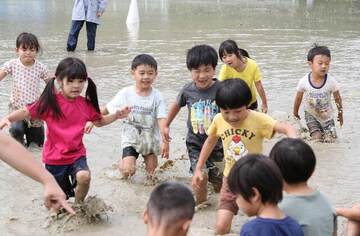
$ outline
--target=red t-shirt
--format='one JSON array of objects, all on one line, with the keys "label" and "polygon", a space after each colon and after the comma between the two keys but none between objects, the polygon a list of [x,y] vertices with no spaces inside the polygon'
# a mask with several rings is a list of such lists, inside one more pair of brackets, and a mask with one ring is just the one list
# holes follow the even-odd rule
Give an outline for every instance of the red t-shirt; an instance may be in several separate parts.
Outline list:
[{"label": "red t-shirt", "polygon": [[42,155],[42,159],[45,164],[54,165],[66,165],[74,163],[79,158],[86,155],[86,150],[82,140],[84,133],[84,128],[87,121],[94,121],[100,119],[101,115],[97,112],[90,102],[86,101],[85,97],[79,96],[74,100],[70,101],[65,98],[59,92],[56,96],[57,101],[63,114],[63,117],[59,119],[54,119],[52,111],[46,112],[39,117],[37,117],[38,101],[32,104],[27,106],[32,118],[39,118],[45,121],[47,127],[46,132],[46,139]]}]

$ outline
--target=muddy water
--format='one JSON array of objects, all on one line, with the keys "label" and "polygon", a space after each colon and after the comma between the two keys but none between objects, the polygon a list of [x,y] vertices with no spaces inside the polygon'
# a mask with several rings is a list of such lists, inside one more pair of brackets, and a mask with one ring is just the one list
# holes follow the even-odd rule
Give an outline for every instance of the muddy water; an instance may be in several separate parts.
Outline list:
[{"label": "muddy water", "polygon": [[[133,83],[128,73],[131,60],[137,53],[151,53],[159,62],[159,76],[154,86],[162,91],[167,102],[172,102],[182,85],[191,80],[185,65],[185,51],[196,44],[207,43],[217,48],[222,41],[228,38],[236,40],[258,63],[263,73],[263,83],[268,96],[269,113],[280,119],[287,119],[287,114],[291,114],[294,93],[297,82],[308,70],[306,63],[306,53],[314,42],[328,45],[332,51],[332,65],[330,72],[340,81],[344,107],[345,126],[338,127],[339,139],[335,144],[312,144],[318,158],[317,169],[310,183],[325,193],[334,206],[347,206],[360,201],[360,191],[358,187],[360,162],[358,155],[360,148],[359,120],[360,88],[360,1],[270,0],[261,1],[255,0],[199,0],[195,1],[185,0],[138,0],[141,24],[127,28],[125,22],[130,1],[110,0],[97,35],[96,51],[90,54],[86,50],[86,37],[82,31],[76,53],[66,53],[65,46],[71,18],[72,1],[2,0],[0,4],[0,64],[14,57],[15,37],[22,31],[30,31],[38,36],[43,46],[43,53],[38,57],[53,71],[60,59],[69,56],[77,56],[85,61],[91,76],[98,85],[100,103],[105,105],[120,88]],[[88,162],[92,172],[92,183],[89,195],[97,195],[113,208],[107,221],[90,226],[81,226],[76,232],[69,232],[68,235],[145,235],[146,229],[141,220],[141,214],[152,186],[144,186],[144,170],[141,164],[135,178],[129,182],[120,181],[115,166],[120,153],[119,127],[117,123],[97,130],[85,138],[88,154]],[[42,205],[41,186],[0,163],[0,182],[1,190],[0,227],[1,235],[46,235],[50,232],[42,227],[48,214]],[[171,159],[175,160],[174,166],[158,174],[160,181],[174,179],[185,183],[189,181],[188,162],[183,157],[186,152],[184,142],[186,113],[184,109],[172,124]],[[190,235],[212,235],[217,196],[213,193],[210,197],[212,206],[196,214]],[[7,103],[11,79],[4,79],[0,85],[0,116],[7,114]],[[246,217],[235,218],[233,229],[234,235],[238,232]],[[31,146],[31,151],[39,158],[41,149]],[[274,140],[266,143],[266,153],[272,147]],[[343,232],[343,220],[339,221],[339,231]]]}]

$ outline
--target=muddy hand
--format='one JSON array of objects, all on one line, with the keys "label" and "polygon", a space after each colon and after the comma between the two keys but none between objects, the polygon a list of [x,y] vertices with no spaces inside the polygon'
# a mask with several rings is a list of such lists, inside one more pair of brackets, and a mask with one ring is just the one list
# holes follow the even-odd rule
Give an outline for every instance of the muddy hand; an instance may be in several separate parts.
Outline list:
[{"label": "muddy hand", "polygon": [[57,184],[55,180],[49,182],[44,185],[44,205],[49,209],[56,212],[63,208],[68,212],[73,215],[75,212],[66,201],[66,196],[62,190]]},{"label": "muddy hand", "polygon": [[203,179],[203,177],[201,171],[198,171],[196,169],[193,177],[192,180],[192,186],[194,189],[198,189],[200,188],[199,184]]},{"label": "muddy hand", "polygon": [[165,142],[163,142],[161,146],[161,157],[164,158],[168,159],[169,157],[169,143]]}]

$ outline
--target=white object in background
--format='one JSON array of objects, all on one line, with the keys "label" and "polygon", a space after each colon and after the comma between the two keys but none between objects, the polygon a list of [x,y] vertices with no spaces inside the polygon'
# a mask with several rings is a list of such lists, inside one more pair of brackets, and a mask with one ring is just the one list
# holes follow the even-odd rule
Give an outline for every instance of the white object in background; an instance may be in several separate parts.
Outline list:
[{"label": "white object in background", "polygon": [[128,25],[130,25],[135,24],[139,22],[139,12],[138,7],[137,0],[131,0],[130,4],[127,18],[126,23]]}]

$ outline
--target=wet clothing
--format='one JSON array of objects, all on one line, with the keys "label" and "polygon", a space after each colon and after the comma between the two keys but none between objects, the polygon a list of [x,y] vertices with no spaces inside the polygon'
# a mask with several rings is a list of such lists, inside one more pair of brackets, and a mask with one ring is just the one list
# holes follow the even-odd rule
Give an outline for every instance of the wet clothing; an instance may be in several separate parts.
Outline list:
[{"label": "wet clothing", "polygon": [[46,140],[42,154],[42,159],[45,164],[52,165],[67,165],[72,164],[79,158],[86,155],[86,150],[83,143],[84,127],[88,121],[95,121],[101,119],[101,115],[96,111],[92,104],[83,97],[79,96],[71,101],[66,99],[61,93],[56,93],[56,99],[63,114],[63,117],[56,119],[53,115],[51,109],[38,117],[37,112],[40,103],[36,102],[27,106],[32,118],[40,118],[45,121],[47,126],[46,135]]},{"label": "wet clothing", "polygon": [[285,213],[296,220],[300,225],[303,231],[305,236],[330,236],[335,232],[337,227],[336,220],[335,212],[330,203],[321,192],[315,191],[312,195],[299,195],[285,194],[279,206]]},{"label": "wet clothing", "polygon": [[276,219],[272,219],[257,217],[254,219],[243,225],[241,229],[240,236],[304,236],[300,226],[295,220],[288,216],[280,220]]},{"label": "wet clothing", "polygon": [[255,82],[262,80],[261,79],[261,73],[259,68],[256,62],[252,59],[246,57],[247,62],[246,65],[245,69],[241,72],[236,71],[233,67],[226,65],[227,64],[222,65],[219,75],[219,80],[221,81],[232,78],[237,78],[241,79],[245,82],[246,82],[249,87],[251,91],[252,97],[250,104],[252,104],[256,102],[257,98],[256,99],[257,93]]},{"label": "wet clothing", "polygon": [[158,124],[158,119],[166,118],[166,108],[164,100],[161,94],[157,89],[153,88],[148,96],[139,96],[136,92],[135,86],[131,86],[121,89],[115,96],[106,106],[109,113],[114,113],[119,109],[128,106],[131,111],[127,118],[123,119],[121,127],[121,146],[123,150],[126,147],[133,147],[135,151],[143,156],[146,156],[153,153],[157,156],[160,154],[160,134]]},{"label": "wet clothing", "polygon": [[[207,89],[201,89],[197,88],[194,82],[186,83],[178,94],[176,102],[179,107],[187,106],[188,112],[187,126],[188,130],[186,138],[186,145],[190,163],[190,172],[194,171],[203,145],[207,137],[207,131],[215,115],[219,113],[219,109],[215,102],[215,96],[220,84],[219,80],[213,79],[214,83]],[[223,162],[223,150],[221,140],[219,140],[206,162],[206,169],[208,170],[209,182],[214,183],[222,183],[222,175],[221,171],[215,164],[215,162]]]}]

